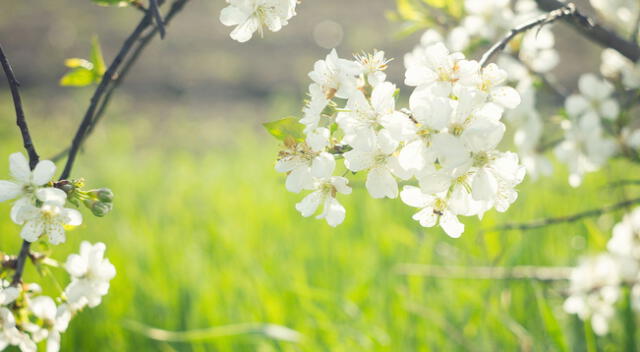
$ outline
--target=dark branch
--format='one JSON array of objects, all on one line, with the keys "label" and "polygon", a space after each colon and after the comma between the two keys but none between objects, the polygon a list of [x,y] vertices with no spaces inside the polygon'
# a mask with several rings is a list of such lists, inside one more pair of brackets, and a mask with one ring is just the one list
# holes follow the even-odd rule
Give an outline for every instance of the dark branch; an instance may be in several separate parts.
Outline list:
[{"label": "dark branch", "polygon": [[479,62],[481,66],[485,66],[491,59],[495,55],[500,51],[502,51],[511,40],[519,34],[534,28],[548,24],[560,19],[568,17],[577,17],[581,22],[586,21],[585,25],[591,25],[590,20],[578,13],[573,3],[570,3],[565,6],[554,9],[547,14],[529,22],[521,25],[510,30],[501,40],[496,43],[484,54]]},{"label": "dark branch", "polygon": [[161,14],[160,13],[158,2],[157,0],[149,0],[149,9],[152,13],[158,29],[159,30],[161,39],[164,39],[165,35],[166,34],[164,21]]},{"label": "dark branch", "polygon": [[7,78],[12,96],[16,114],[16,123],[20,130],[22,135],[23,143],[24,147],[28,154],[31,169],[35,168],[39,160],[39,158],[32,140],[30,134],[26,120],[19,91],[19,83],[14,74],[11,66],[1,46],[0,47],[0,62]]},{"label": "dark branch", "polygon": [[[35,149],[28,127],[25,116],[19,91],[19,84],[14,74],[11,66],[1,46],[0,47],[0,62],[7,78],[11,92],[16,113],[16,123],[21,132],[23,140],[23,144],[29,156],[30,169],[34,169],[39,161],[39,157]],[[16,270],[11,283],[14,286],[20,283],[24,269],[25,263],[29,255],[30,242],[23,241],[21,249],[15,263]]]},{"label": "dark branch", "polygon": [[[615,32],[596,23],[592,20],[576,11],[576,15],[567,17],[567,22],[577,31],[590,40],[602,46],[614,49],[632,61],[637,62],[640,58],[640,47],[636,44],[623,38]],[[566,4],[557,0],[535,0],[539,8],[545,11],[553,11],[565,6]]]},{"label": "dark branch", "polygon": [[488,232],[518,230],[527,230],[563,223],[571,223],[585,218],[598,216],[639,203],[640,203],[640,198],[634,198],[617,203],[601,207],[602,208],[593,209],[567,216],[551,218],[545,218],[523,223],[510,223],[498,226],[488,230],[482,232]]}]

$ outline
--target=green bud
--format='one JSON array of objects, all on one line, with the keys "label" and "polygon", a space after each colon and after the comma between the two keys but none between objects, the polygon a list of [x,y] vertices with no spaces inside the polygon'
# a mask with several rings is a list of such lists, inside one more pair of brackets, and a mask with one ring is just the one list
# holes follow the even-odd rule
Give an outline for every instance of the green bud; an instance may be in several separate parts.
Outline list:
[{"label": "green bud", "polygon": [[111,203],[113,200],[114,195],[112,191],[110,189],[106,188],[102,188],[100,189],[92,190],[87,193],[94,198],[98,199],[101,202],[107,203]]},{"label": "green bud", "polygon": [[65,180],[60,182],[57,185],[58,188],[62,190],[69,195],[70,194],[74,191],[75,187],[74,186],[71,182]]},{"label": "green bud", "polygon": [[109,213],[112,209],[113,207],[112,203],[97,202],[96,201],[90,209],[95,216],[102,217]]}]

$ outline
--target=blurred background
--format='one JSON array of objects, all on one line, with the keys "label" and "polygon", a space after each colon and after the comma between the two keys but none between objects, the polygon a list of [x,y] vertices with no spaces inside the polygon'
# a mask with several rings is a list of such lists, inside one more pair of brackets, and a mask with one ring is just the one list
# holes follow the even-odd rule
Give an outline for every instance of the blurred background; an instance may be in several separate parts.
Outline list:
[{"label": "blurred background", "polygon": [[[335,230],[322,221],[302,218],[293,207],[302,197],[285,191],[283,175],[273,169],[279,143],[264,132],[260,123],[300,113],[313,64],[335,46],[342,57],[377,48],[393,57],[388,78],[402,88],[404,100],[410,91],[403,85],[402,56],[418,42],[420,33],[400,37],[401,24],[388,19],[396,4],[393,0],[303,1],[296,15],[282,31],[240,45],[228,37],[230,30],[217,20],[224,1],[193,0],[171,24],[166,39],[154,41],[116,94],[107,116],[87,143],[76,165],[73,176],[86,178],[88,187],[111,187],[116,195],[116,208],[106,219],[87,216],[84,224],[68,234],[67,244],[55,248],[54,257],[62,260],[84,240],[107,243],[107,255],[119,271],[101,307],[80,313],[63,336],[63,351],[400,351],[583,350],[584,323],[561,311],[566,282],[433,277],[404,274],[398,267],[404,263],[473,267],[526,265],[573,266],[581,255],[602,250],[618,214],[526,232],[482,232],[496,224],[567,214],[595,207],[621,196],[605,187],[612,179],[638,170],[621,161],[589,176],[580,190],[568,188],[566,170],[558,164],[553,177],[522,184],[519,199],[506,214],[488,213],[482,222],[465,218],[467,229],[461,239],[449,239],[439,228],[424,229],[411,219],[413,211],[396,200],[372,200],[357,183],[353,195],[341,199],[347,210],[347,221]],[[58,87],[66,57],[88,57],[91,37],[98,34],[108,64],[141,15],[131,8],[102,8],[86,0],[10,1],[0,13],[0,40],[21,83],[26,112],[38,150],[45,159],[68,145],[86,108],[93,88]],[[598,49],[559,24],[556,29],[562,64],[553,72],[572,91],[579,72],[598,70]],[[22,149],[5,78],[0,81],[0,157]],[[20,245],[19,230],[7,217],[0,224],[2,250],[17,254]],[[150,337],[144,326],[176,331],[213,328],[196,334]],[[615,350],[616,333],[598,342],[601,349]],[[279,324],[300,334],[264,328],[263,324]],[[25,280],[41,281],[29,266]],[[8,175],[8,162],[0,162],[0,175]],[[0,204],[0,213],[7,214],[11,204]],[[44,290],[56,294],[52,280]]]}]

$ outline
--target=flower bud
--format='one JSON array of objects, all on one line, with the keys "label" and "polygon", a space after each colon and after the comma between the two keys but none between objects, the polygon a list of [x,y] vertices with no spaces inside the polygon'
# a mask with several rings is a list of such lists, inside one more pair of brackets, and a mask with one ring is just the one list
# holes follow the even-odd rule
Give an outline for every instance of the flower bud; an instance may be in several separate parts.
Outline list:
[{"label": "flower bud", "polygon": [[100,189],[92,190],[87,193],[94,198],[98,199],[101,202],[107,203],[111,203],[113,200],[114,195],[112,191],[110,189],[106,188],[102,188]]},{"label": "flower bud", "polygon": [[90,209],[93,214],[98,217],[102,217],[106,215],[111,211],[113,207],[112,203],[104,202],[97,201],[93,199],[87,199],[83,202],[86,207]]},{"label": "flower bud", "polygon": [[67,195],[71,194],[74,190],[75,189],[74,185],[70,182],[66,180],[62,180],[64,181],[60,181],[56,186],[58,186],[56,187],[64,191]]}]

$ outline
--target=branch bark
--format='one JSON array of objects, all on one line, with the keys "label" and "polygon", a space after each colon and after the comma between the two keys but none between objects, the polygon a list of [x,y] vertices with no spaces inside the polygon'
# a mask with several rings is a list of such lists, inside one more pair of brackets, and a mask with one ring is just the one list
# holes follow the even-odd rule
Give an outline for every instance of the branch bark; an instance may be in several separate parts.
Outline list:
[{"label": "branch bark", "polygon": [[510,223],[498,226],[488,230],[484,230],[483,232],[496,231],[524,230],[533,229],[563,223],[569,223],[584,219],[582,218],[594,217],[633,205],[640,203],[640,198],[633,198],[617,203],[604,206],[600,208],[590,210],[566,216],[550,218],[545,218],[523,223]]},{"label": "branch bark", "polygon": [[568,4],[550,11],[548,14],[541,16],[527,23],[521,25],[512,29],[499,41],[492,46],[482,57],[479,62],[481,66],[485,66],[498,52],[503,50],[510,41],[519,34],[526,32],[531,29],[548,24],[563,18],[576,18],[581,22],[590,23],[590,20],[586,17],[580,14],[573,3]]},{"label": "branch bark", "polygon": [[[24,147],[28,154],[30,168],[33,170],[39,161],[39,157],[37,153],[30,134],[26,120],[19,91],[19,83],[14,74],[11,66],[3,50],[2,46],[0,46],[0,63],[7,78],[12,96],[16,114],[16,123],[21,132]],[[16,260],[15,272],[11,284],[13,286],[20,284],[24,268],[25,263],[29,255],[31,242],[23,240],[20,252]]]},{"label": "branch bark", "polygon": [[[637,62],[640,58],[640,48],[637,44],[622,37],[614,31],[606,28],[578,12],[575,12],[581,16],[575,16],[567,17],[566,22],[570,25],[579,33],[588,39],[602,46],[614,49],[632,61]],[[557,0],[535,0],[539,8],[544,11],[554,11],[567,5]]]}]

